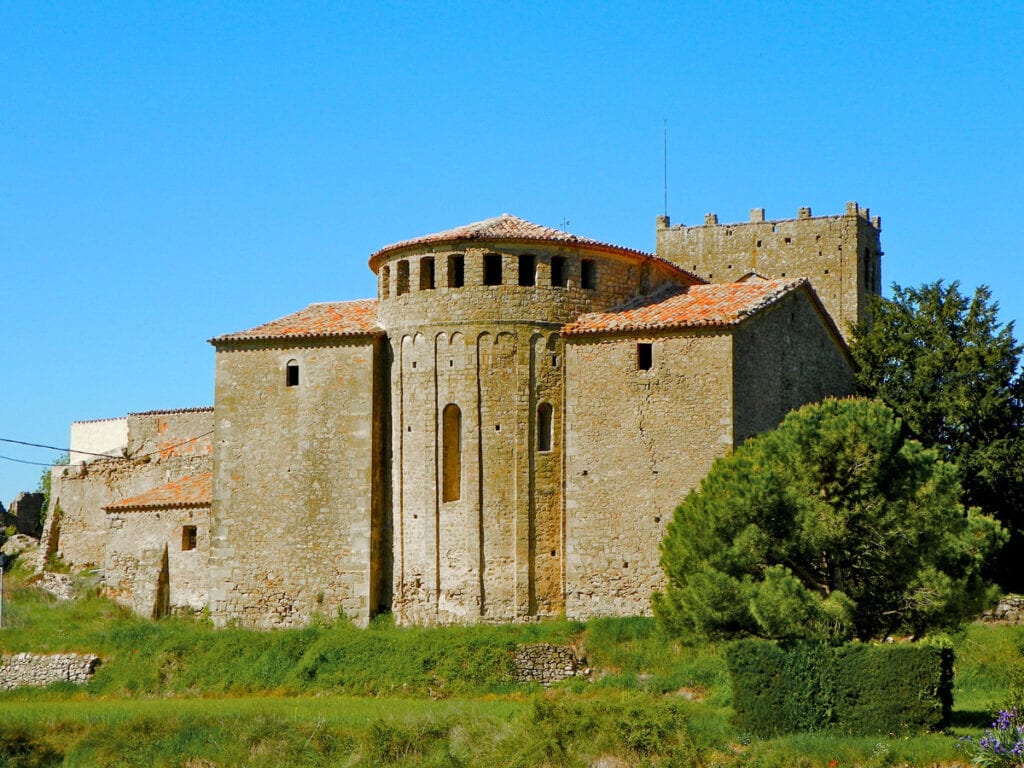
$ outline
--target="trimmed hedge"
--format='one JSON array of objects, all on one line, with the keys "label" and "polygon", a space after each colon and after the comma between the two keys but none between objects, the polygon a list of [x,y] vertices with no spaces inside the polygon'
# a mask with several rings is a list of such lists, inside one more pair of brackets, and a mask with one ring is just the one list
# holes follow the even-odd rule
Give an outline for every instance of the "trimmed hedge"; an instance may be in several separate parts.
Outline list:
[{"label": "trimmed hedge", "polygon": [[919,645],[873,645],[854,643],[836,647],[813,641],[742,640],[730,645],[726,654],[738,727],[763,738],[784,733],[830,729],[853,735],[888,734],[944,730],[948,725],[952,706],[953,650]]}]

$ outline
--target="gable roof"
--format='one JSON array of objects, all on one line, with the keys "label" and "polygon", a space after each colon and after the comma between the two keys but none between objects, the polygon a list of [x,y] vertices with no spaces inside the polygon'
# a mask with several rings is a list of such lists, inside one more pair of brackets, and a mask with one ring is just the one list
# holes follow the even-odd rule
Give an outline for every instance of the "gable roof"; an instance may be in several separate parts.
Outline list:
[{"label": "gable roof", "polygon": [[686,287],[671,286],[646,297],[635,299],[614,310],[584,314],[561,330],[567,335],[576,335],[659,329],[733,326],[799,288],[805,287],[810,291],[810,283],[805,277],[773,280],[760,280],[735,283],[697,285]]},{"label": "gable roof", "polygon": [[153,489],[142,494],[104,506],[106,511],[130,511],[197,507],[210,506],[212,499],[212,471],[197,475],[184,477]]},{"label": "gable roof", "polygon": [[384,330],[377,324],[377,299],[361,299],[342,302],[315,303],[300,311],[247,330],[223,335],[210,340],[211,344],[217,345],[238,341],[323,338],[382,335]]}]

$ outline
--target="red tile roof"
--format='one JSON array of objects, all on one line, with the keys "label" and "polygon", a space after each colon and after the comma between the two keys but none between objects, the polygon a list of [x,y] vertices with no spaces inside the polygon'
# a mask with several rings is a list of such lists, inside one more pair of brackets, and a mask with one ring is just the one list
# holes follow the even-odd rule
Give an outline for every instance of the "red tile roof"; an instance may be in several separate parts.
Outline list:
[{"label": "red tile roof", "polygon": [[153,489],[145,493],[104,506],[106,511],[133,511],[155,509],[183,508],[209,506],[212,499],[212,473],[208,472],[193,476],[184,477]]},{"label": "red tile roof", "polygon": [[533,223],[515,216],[505,214],[440,232],[409,239],[383,247],[371,255],[369,262],[374,272],[381,256],[396,250],[437,243],[504,241],[531,243],[550,243],[581,246],[595,250],[620,254],[660,263],[671,270],[686,276],[694,282],[703,282],[700,278],[671,262],[645,252],[604,242]]},{"label": "red tile roof", "polygon": [[783,296],[809,283],[806,278],[795,278],[737,283],[698,285],[683,288],[672,287],[647,297],[636,299],[616,310],[586,314],[564,327],[563,332],[568,335],[677,328],[728,326],[735,324],[773,303]]},{"label": "red tile roof", "polygon": [[305,309],[251,329],[219,336],[209,341],[215,345],[236,341],[313,338],[379,335],[384,332],[377,322],[377,302],[374,298],[341,302],[314,303]]},{"label": "red tile roof", "polygon": [[554,241],[578,244],[599,245],[607,245],[595,240],[537,224],[506,213],[498,216],[432,234],[417,237],[386,246],[377,251],[371,258],[388,251],[421,244],[467,240],[525,240]]}]

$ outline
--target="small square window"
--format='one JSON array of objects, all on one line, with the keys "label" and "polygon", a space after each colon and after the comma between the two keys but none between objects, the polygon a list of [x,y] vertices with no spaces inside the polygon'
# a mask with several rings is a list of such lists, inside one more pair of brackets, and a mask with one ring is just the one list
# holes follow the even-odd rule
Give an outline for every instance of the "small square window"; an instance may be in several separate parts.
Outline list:
[{"label": "small square window", "polygon": [[187,525],[182,527],[182,540],[181,547],[182,551],[188,551],[196,549],[197,545],[197,527],[193,525]]},{"label": "small square window", "polygon": [[637,370],[650,370],[653,365],[653,345],[650,343],[637,343]]}]

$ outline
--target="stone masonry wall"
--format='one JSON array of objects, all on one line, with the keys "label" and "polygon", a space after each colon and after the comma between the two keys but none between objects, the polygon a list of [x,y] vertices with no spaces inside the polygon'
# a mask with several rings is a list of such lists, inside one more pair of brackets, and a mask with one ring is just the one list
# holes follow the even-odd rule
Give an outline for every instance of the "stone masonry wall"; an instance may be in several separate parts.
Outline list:
[{"label": "stone masonry wall", "polygon": [[[650,594],[664,585],[659,563],[659,545],[673,510],[689,489],[697,485],[715,459],[733,446],[732,339],[728,332],[688,332],[643,336],[569,337],[566,346],[566,571],[565,580],[567,616],[580,619],[598,615],[650,615]],[[637,370],[637,342],[652,343],[653,365],[650,370]]]},{"label": "stone masonry wall", "polygon": [[100,658],[94,655],[69,653],[65,654],[42,655],[29,653],[17,653],[0,655],[0,689],[7,690],[23,687],[43,687],[56,682],[87,683],[92,677],[96,668],[100,662]]},{"label": "stone masonry wall", "polygon": [[[158,612],[158,592],[162,579],[167,578],[169,612],[198,613],[207,605],[209,587],[210,507],[187,508],[140,510],[125,510],[108,513],[108,541],[104,566],[104,593],[143,616],[152,616]],[[194,526],[196,531],[195,546],[184,534],[184,526]],[[163,573],[165,551],[167,573]]]},{"label": "stone masonry wall", "polygon": [[[371,336],[322,341],[296,341],[294,346],[266,343],[227,344],[218,348],[216,356],[216,443],[210,560],[210,611],[216,623],[237,620],[257,628],[303,625],[315,612],[333,618],[340,610],[357,621],[366,621],[387,596],[384,556],[375,533],[385,526],[382,438],[387,422],[382,407],[386,395],[375,372],[381,367],[382,341]],[[299,385],[288,386],[286,372],[290,360],[298,364]]]},{"label": "stone masonry wall", "polygon": [[535,682],[546,686],[576,676],[586,676],[590,671],[586,665],[586,659],[581,657],[576,650],[570,647],[547,644],[532,644],[519,647],[514,652],[513,659],[516,681],[521,682]]},{"label": "stone masonry wall", "polygon": [[[563,605],[563,345],[558,329],[584,311],[609,307],[681,277],[662,263],[636,255],[609,254],[599,249],[501,243],[457,249],[418,247],[398,252],[379,264],[380,321],[388,330],[391,349],[394,551],[394,611],[402,622],[500,621],[559,614]],[[484,263],[487,257],[501,260],[501,284],[485,285]],[[455,256],[463,258],[463,285],[449,287],[449,269]],[[552,285],[552,262],[565,258],[565,286]],[[532,256],[535,269],[521,286],[519,267],[521,254]],[[445,413],[458,421],[456,436],[446,434]],[[594,282],[584,288],[582,272],[585,262]],[[459,475],[446,484],[446,475],[454,470]]]},{"label": "stone masonry wall", "polygon": [[799,290],[781,299],[779,303],[739,326],[735,331],[733,376],[735,441],[737,445],[747,438],[776,427],[789,411],[806,403],[819,401],[829,396],[844,396],[854,393],[852,364],[840,341],[830,333],[825,321],[806,291]]},{"label": "stone masonry wall", "polygon": [[844,216],[812,217],[809,209],[802,209],[796,219],[764,221],[764,209],[754,209],[749,223],[719,224],[715,215],[709,213],[703,226],[669,226],[668,217],[659,217],[656,232],[657,254],[713,282],[732,282],[751,272],[770,278],[807,276],[842,334],[847,335],[849,325],[865,319],[868,297],[881,291],[880,219],[871,219],[867,209],[849,202]]},{"label": "stone masonry wall", "polygon": [[[114,502],[138,495],[174,480],[210,471],[212,467],[212,437],[208,434],[176,450],[172,446],[213,430],[213,409],[205,408],[182,411],[167,411],[131,415],[126,422],[132,426],[126,451],[130,458],[97,459],[87,463],[54,468],[51,473],[51,496],[43,533],[42,554],[57,554],[73,569],[102,565],[105,559],[108,522],[103,507]],[[150,438],[149,434],[165,436],[161,439]]]}]

